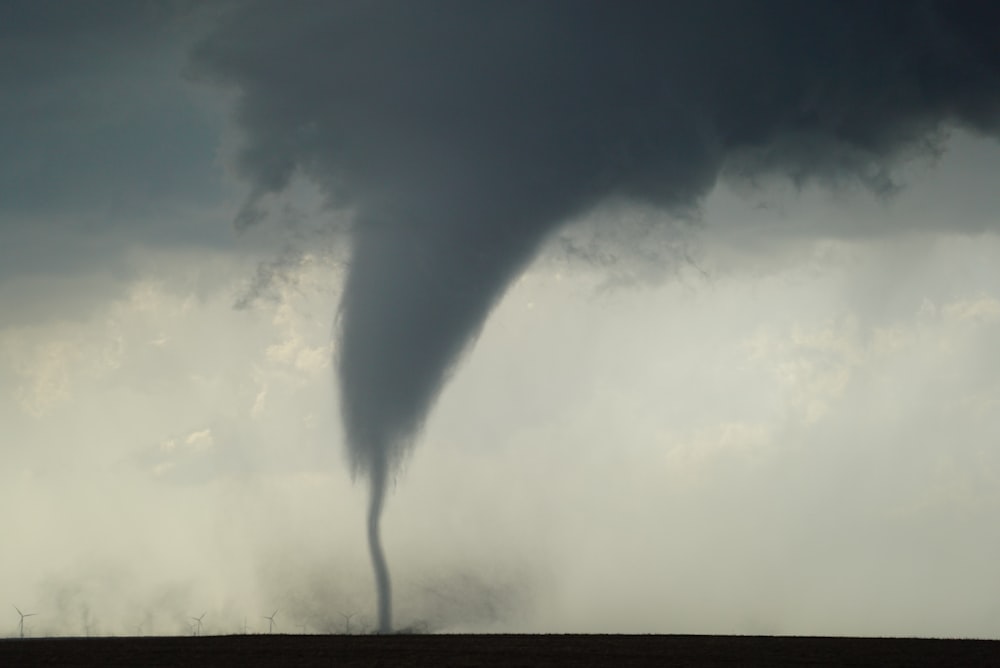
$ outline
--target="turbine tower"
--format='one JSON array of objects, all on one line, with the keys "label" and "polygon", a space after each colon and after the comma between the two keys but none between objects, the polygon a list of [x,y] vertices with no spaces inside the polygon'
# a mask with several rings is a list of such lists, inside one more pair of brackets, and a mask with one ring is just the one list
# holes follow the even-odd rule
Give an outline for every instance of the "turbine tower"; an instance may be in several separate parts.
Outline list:
[{"label": "turbine tower", "polygon": [[208,613],[204,612],[201,616],[197,617],[192,616],[191,618],[195,623],[193,624],[194,628],[194,635],[199,637],[201,633],[202,623],[202,618]]},{"label": "turbine tower", "polygon": [[277,609],[269,616],[263,616],[263,618],[269,620],[269,633],[273,633],[273,628],[275,624],[274,618],[279,610]]},{"label": "turbine tower", "polygon": [[344,631],[346,635],[351,635],[351,620],[356,613],[346,614],[341,612],[340,615],[344,618],[345,622]]},{"label": "turbine tower", "polygon": [[15,609],[18,613],[20,617],[19,626],[19,636],[22,640],[24,637],[24,619],[31,616],[35,616],[39,613],[24,613],[15,605]]}]

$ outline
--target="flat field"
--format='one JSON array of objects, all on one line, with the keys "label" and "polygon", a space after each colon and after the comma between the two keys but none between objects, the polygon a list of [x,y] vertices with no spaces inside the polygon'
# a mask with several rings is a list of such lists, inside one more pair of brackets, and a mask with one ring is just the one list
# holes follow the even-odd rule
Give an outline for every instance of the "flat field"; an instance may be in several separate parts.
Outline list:
[{"label": "flat field", "polygon": [[0,666],[122,667],[127,666],[259,667],[268,666],[377,666],[512,667],[557,666],[612,667],[626,666],[689,667],[877,666],[881,668],[935,666],[1000,666],[1000,641],[968,640],[733,636],[634,635],[394,635],[388,636],[288,635],[275,634],[196,637],[123,637],[12,639],[0,640]]}]

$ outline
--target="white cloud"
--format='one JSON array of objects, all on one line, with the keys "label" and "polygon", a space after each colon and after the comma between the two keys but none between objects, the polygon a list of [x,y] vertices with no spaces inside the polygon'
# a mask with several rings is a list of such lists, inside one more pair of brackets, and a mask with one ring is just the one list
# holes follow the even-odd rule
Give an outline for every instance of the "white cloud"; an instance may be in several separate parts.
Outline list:
[{"label": "white cloud", "polygon": [[214,442],[211,429],[203,429],[203,430],[192,432],[184,439],[184,443],[192,449],[197,450],[201,450],[211,448]]},{"label": "white cloud", "polygon": [[991,296],[983,295],[976,298],[968,299],[963,299],[944,305],[941,311],[943,317],[961,320],[975,320],[987,322],[994,322],[1000,319],[1000,300]]}]

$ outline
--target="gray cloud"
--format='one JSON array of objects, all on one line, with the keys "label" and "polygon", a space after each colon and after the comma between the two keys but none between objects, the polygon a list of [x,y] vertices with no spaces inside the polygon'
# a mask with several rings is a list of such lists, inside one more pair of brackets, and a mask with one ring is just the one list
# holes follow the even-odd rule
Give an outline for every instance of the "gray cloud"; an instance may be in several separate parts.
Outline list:
[{"label": "gray cloud", "polygon": [[225,184],[215,156],[222,119],[192,83],[183,79],[186,51],[211,12],[184,1],[63,3],[7,1],[0,9],[0,225],[6,238],[0,253],[4,275],[37,271],[66,272],[116,256],[129,242],[217,244],[228,237],[227,220],[208,221],[206,211],[220,204]]},{"label": "gray cloud", "polygon": [[795,182],[857,182],[881,194],[895,190],[894,168],[903,159],[935,152],[949,126],[992,134],[1000,122],[1000,51],[990,27],[1000,23],[1000,10],[981,2],[746,2],[621,4],[606,2],[464,3],[347,2],[328,5],[259,2],[240,6],[197,48],[196,65],[205,77],[235,86],[239,94],[237,114],[246,137],[237,164],[254,189],[238,221],[249,224],[261,216],[261,201],[302,174],[320,184],[332,205],[353,210],[352,259],[341,303],[339,361],[343,418],[354,468],[371,476],[375,528],[387,476],[398,465],[460,354],[476,336],[491,308],[553,230],[608,199],[638,200],[680,215],[692,213],[721,176],[744,182],[775,173]]},{"label": "gray cloud", "polygon": [[[637,198],[679,211],[696,205],[722,172],[739,176],[775,171],[800,179],[830,177],[859,179],[876,189],[890,188],[893,159],[930,148],[947,122],[986,131],[995,130],[1000,103],[997,48],[983,29],[994,10],[977,5],[923,3],[902,7],[880,3],[734,3],[723,6],[692,4],[621,9],[605,3],[479,5],[367,3],[276,12],[267,2],[241,9],[200,47],[197,58],[204,71],[239,87],[239,117],[248,136],[239,163],[259,195],[283,189],[299,171],[317,180],[336,205],[355,205],[354,260],[342,306],[345,419],[354,443],[381,443],[391,461],[420,422],[451,364],[513,274],[531,258],[539,242],[556,226],[610,196]],[[355,452],[357,466],[368,467],[367,455]]]}]

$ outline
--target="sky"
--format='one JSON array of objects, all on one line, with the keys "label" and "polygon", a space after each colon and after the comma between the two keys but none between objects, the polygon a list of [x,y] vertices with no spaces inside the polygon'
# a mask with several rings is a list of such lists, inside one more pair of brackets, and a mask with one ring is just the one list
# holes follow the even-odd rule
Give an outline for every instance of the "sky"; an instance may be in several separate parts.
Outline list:
[{"label": "sky", "polygon": [[[1000,637],[1000,537],[993,519],[1000,506],[1000,281],[998,101],[980,89],[1000,75],[959,15],[891,16],[892,40],[877,16],[815,12],[777,1],[748,23],[738,3],[725,3],[720,23],[679,2],[675,19],[703,31],[694,46],[680,29],[646,36],[647,21],[538,3],[464,15],[448,3],[299,5],[156,2],[8,2],[0,11],[0,426],[0,501],[7,529],[0,559],[0,635],[17,636],[20,608],[28,635],[185,634],[204,612],[202,633],[265,632],[272,611],[281,632],[369,632],[381,626],[366,535],[374,479],[384,475],[383,545],[392,576],[394,626],[435,631],[626,632]],[[801,59],[794,24],[823,37]],[[718,42],[747,48],[741,58],[720,57]],[[754,50],[762,35],[778,36],[776,51]],[[909,49],[914,34],[947,46]],[[606,40],[586,52],[597,28],[611,24]],[[652,75],[684,89],[646,87]]]}]

